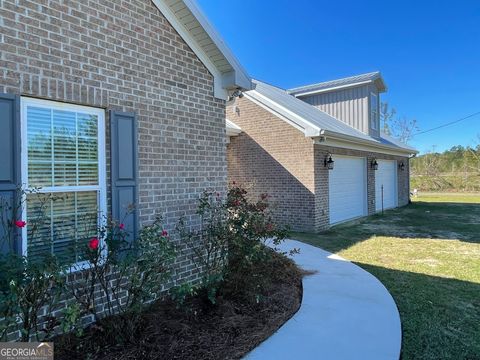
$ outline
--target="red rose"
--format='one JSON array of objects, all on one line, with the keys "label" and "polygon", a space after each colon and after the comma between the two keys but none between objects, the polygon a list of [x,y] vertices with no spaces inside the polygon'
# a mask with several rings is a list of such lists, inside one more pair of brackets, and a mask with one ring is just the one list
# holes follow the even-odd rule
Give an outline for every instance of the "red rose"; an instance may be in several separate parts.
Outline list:
[{"label": "red rose", "polygon": [[18,220],[13,223],[18,227],[21,228],[25,227],[27,223],[26,222],[21,220]]},{"label": "red rose", "polygon": [[234,206],[239,206],[240,205],[240,201],[239,200],[235,200],[237,201],[234,201]]},{"label": "red rose", "polygon": [[168,232],[165,230],[163,230],[161,235],[164,237],[167,237],[168,236]]},{"label": "red rose", "polygon": [[269,222],[266,226],[267,231],[272,231],[274,227],[273,224],[270,223]]},{"label": "red rose", "polygon": [[236,185],[236,182],[234,181],[231,183],[234,185]]},{"label": "red rose", "polygon": [[97,238],[93,238],[89,241],[88,246],[91,250],[97,250],[99,246],[99,240]]},{"label": "red rose", "polygon": [[125,227],[125,226],[122,222],[119,226],[119,227],[122,231]]}]

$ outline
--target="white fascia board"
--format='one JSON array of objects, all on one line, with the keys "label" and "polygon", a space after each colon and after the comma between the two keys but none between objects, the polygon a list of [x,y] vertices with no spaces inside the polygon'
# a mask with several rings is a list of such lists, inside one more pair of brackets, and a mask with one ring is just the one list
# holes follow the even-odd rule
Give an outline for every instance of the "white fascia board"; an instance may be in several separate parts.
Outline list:
[{"label": "white fascia board", "polygon": [[370,84],[368,83],[373,83],[373,80],[368,80],[366,81],[349,84],[332,87],[316,90],[309,90],[301,92],[301,91],[297,93],[294,91],[291,92],[292,96],[299,97],[323,93],[339,90],[348,88],[357,87],[363,85]]},{"label": "white fascia board", "polygon": [[244,94],[250,100],[258,105],[276,116],[294,127],[298,130],[303,132],[306,137],[314,137],[321,136],[323,133],[322,129],[320,129],[301,117],[275,102],[272,101],[258,92],[254,90]]},{"label": "white fascia board", "polygon": [[240,130],[241,131],[230,129],[227,128],[226,131],[226,135],[229,137],[234,137],[239,135],[242,131]]},{"label": "white fascia board", "polygon": [[318,139],[315,139],[315,144],[334,147],[363,151],[368,152],[372,152],[397,156],[409,157],[415,153],[410,150],[406,149],[395,148],[385,145],[379,143],[377,144],[373,142],[366,140],[329,133],[327,132],[322,140]]},{"label": "white fascia board", "polygon": [[[238,87],[249,90],[253,87],[250,79],[244,70],[240,67],[238,62],[231,54],[231,52],[225,53],[223,48],[219,48],[231,65],[234,76],[229,72],[223,74],[211,60],[203,48],[197,42],[188,29],[182,24],[169,6],[162,0],[152,0],[154,4],[166,18],[209,71],[212,75],[214,79],[214,96],[220,99],[227,100],[229,96],[228,91]],[[218,42],[220,38],[218,34],[216,35],[217,41],[212,37],[212,33],[209,33],[206,27],[212,28],[208,21],[195,4],[191,1],[184,0],[184,3],[214,42],[216,46],[219,46]]]},{"label": "white fascia board", "polygon": [[227,119],[226,120],[226,133],[229,137],[232,136],[238,136],[242,131],[242,130],[239,126]]}]

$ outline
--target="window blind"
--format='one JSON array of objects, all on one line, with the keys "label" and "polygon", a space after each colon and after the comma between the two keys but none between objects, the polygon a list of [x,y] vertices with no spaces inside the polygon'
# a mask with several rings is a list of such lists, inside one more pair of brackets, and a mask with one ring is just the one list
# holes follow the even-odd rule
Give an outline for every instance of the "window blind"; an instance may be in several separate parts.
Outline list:
[{"label": "window blind", "polygon": [[99,180],[99,161],[98,116],[82,112],[33,105],[27,106],[26,123],[28,151],[27,159],[28,175],[28,188],[38,189],[27,197],[27,253],[30,259],[40,259],[49,254],[57,256],[64,263],[77,263],[85,260],[85,253],[89,239],[98,235],[100,185]]}]

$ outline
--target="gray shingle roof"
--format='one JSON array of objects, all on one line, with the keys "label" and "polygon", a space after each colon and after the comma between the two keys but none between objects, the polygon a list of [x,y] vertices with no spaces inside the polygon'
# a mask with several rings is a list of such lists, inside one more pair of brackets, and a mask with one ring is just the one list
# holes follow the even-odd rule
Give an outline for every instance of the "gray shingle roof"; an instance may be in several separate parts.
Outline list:
[{"label": "gray shingle roof", "polygon": [[342,87],[353,86],[360,83],[369,82],[376,82],[382,92],[386,90],[386,86],[380,73],[381,72],[376,71],[376,72],[367,73],[344,78],[330,81],[322,82],[314,84],[289,89],[288,92],[293,95],[299,95],[305,93],[320,91],[326,91],[333,88]]},{"label": "gray shingle roof", "polygon": [[389,147],[395,150],[412,150],[414,153],[416,150],[389,137],[383,136],[380,139],[369,136],[307,103],[291,95],[285,90],[279,88],[253,79],[255,89],[245,93],[247,97],[262,104],[279,116],[285,118],[300,130],[304,132],[306,136],[315,137],[323,134],[338,135],[352,137],[357,139],[361,142],[367,142],[373,145],[380,145]]}]

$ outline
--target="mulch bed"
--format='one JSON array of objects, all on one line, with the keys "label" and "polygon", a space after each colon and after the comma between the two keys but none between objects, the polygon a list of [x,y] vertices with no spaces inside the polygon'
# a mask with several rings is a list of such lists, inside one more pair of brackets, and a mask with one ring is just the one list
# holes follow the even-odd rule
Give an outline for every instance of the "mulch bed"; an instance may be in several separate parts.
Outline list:
[{"label": "mulch bed", "polygon": [[263,295],[260,302],[247,300],[245,296],[223,295],[214,307],[200,297],[189,299],[185,307],[180,309],[171,300],[165,299],[154,304],[141,315],[141,326],[135,330],[134,339],[121,345],[114,345],[119,342],[107,329],[107,325],[97,324],[90,327],[80,339],[70,335],[64,335],[55,339],[55,358],[72,360],[89,358],[106,360],[141,359],[193,359],[197,360],[232,359],[240,359],[272,334],[291,317],[300,307],[302,295],[302,273],[293,262],[282,256],[275,255],[274,265],[261,270],[269,285],[263,288]]}]

